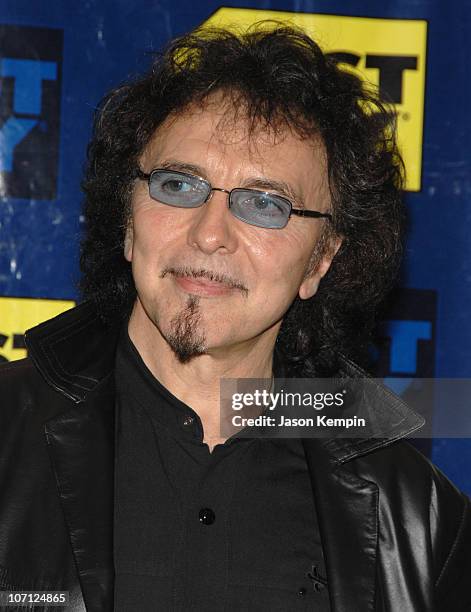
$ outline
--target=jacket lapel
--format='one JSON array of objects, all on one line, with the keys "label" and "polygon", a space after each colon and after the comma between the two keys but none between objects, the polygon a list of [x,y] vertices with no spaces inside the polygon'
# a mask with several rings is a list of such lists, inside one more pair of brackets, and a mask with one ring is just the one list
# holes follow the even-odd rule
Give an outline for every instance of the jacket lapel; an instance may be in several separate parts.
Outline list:
[{"label": "jacket lapel", "polygon": [[119,319],[107,325],[100,320],[92,303],[86,302],[27,331],[25,337],[29,355],[44,378],[54,389],[70,400],[69,407],[44,423],[44,430],[79,578],[87,612],[104,612],[113,610],[114,575],[113,552],[114,456],[115,421],[114,416],[114,362],[117,341],[123,320]]},{"label": "jacket lapel", "polygon": [[92,612],[112,611],[113,607],[114,574],[113,561],[114,430],[114,407],[112,378],[108,377],[86,402],[46,422],[45,433],[62,506],[70,537],[71,544],[87,611]]},{"label": "jacket lapel", "polygon": [[415,413],[386,387],[379,385],[372,379],[367,379],[366,373],[347,359],[342,358],[339,378],[361,379],[365,382],[359,386],[365,391],[355,404],[355,415],[364,418],[369,425],[368,438],[347,438],[348,429],[329,439],[321,438],[303,439],[306,459],[311,479],[326,565],[331,607],[334,612],[350,612],[354,610],[369,612],[376,610],[377,584],[377,554],[379,534],[379,510],[380,496],[378,484],[361,477],[361,468],[356,459],[393,443],[423,426],[425,420]]},{"label": "jacket lapel", "polygon": [[335,467],[329,454],[318,439],[304,440],[307,464],[310,472],[327,572],[329,594],[333,612],[350,612],[357,609],[366,612],[374,610],[375,592],[376,557],[378,537],[378,488],[376,484],[361,479],[341,467]]}]

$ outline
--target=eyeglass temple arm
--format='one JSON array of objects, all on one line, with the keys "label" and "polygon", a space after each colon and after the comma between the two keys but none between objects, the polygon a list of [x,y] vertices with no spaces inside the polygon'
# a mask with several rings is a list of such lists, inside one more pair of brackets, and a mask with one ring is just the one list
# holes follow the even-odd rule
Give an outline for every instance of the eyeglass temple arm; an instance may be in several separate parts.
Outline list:
[{"label": "eyeglass temple arm", "polygon": [[328,218],[331,222],[332,220],[332,215],[328,213],[322,213],[317,211],[305,210],[296,209],[292,209],[290,214],[294,214],[302,217],[319,218]]},{"label": "eyeglass temple arm", "polygon": [[136,174],[136,178],[139,178],[143,180],[149,180],[151,175],[150,173],[145,173],[139,168],[137,168],[135,174]]}]

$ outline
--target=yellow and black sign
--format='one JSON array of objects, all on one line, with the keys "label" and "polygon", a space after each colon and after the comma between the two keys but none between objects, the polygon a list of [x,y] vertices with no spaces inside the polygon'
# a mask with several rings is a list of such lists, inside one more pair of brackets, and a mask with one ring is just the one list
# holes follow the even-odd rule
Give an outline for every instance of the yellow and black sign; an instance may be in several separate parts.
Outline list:
[{"label": "yellow and black sign", "polygon": [[24,342],[24,332],[28,329],[69,309],[76,304],[72,301],[45,299],[0,297],[0,362],[20,359],[26,356],[26,350]]},{"label": "yellow and black sign", "polygon": [[208,25],[234,28],[247,27],[258,21],[269,19],[281,20],[301,27],[318,42],[324,52],[334,54],[349,68],[359,72],[364,78],[379,88],[380,95],[393,103],[398,117],[398,138],[407,171],[407,190],[419,191],[421,186],[422,152],[425,84],[427,22],[423,20],[410,20],[370,18],[223,7],[216,11],[204,24]]}]

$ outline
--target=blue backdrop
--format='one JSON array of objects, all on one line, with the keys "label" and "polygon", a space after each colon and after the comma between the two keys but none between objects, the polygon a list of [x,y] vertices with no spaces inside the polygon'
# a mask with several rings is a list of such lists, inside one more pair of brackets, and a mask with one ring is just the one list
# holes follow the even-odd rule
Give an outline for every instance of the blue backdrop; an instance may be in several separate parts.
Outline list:
[{"label": "blue backdrop", "polygon": [[[75,3],[52,0],[43,4],[28,0],[0,0],[0,197],[0,296],[73,300],[77,297],[75,285],[78,279],[77,246],[80,233],[81,173],[95,105],[107,90],[150,64],[149,52],[159,49],[165,41],[198,25],[221,6],[215,1],[90,0]],[[468,307],[471,297],[471,243],[469,239],[471,188],[470,138],[471,78],[467,53],[471,28],[471,1],[445,2],[441,0],[385,0],[380,4],[376,0],[252,1],[225,2],[225,6],[382,18],[427,20],[427,39],[425,106],[423,133],[421,190],[405,195],[411,219],[400,291],[395,295],[381,325],[377,357],[380,372],[391,377],[399,375],[471,378],[471,324]],[[463,489],[471,493],[471,439],[436,439],[421,448]],[[10,342],[13,348],[21,349],[20,333],[13,334],[4,317],[0,322],[0,348]],[[447,411],[446,402],[442,402],[434,411]]]}]

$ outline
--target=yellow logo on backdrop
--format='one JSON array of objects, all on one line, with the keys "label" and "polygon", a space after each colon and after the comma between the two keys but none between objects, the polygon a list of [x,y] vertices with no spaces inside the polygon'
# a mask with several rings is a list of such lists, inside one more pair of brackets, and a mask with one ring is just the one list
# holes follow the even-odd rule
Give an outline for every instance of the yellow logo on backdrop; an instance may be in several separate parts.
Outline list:
[{"label": "yellow logo on backdrop", "polygon": [[273,19],[289,22],[301,27],[319,43],[324,52],[333,54],[349,68],[359,72],[365,79],[379,87],[380,95],[387,94],[387,99],[393,102],[398,118],[398,139],[407,170],[407,190],[419,192],[421,185],[422,151],[427,29],[427,22],[423,20],[384,19],[301,13],[224,7],[217,10],[203,25],[238,28],[248,26],[260,20]]},{"label": "yellow logo on backdrop", "polygon": [[71,308],[76,304],[72,301],[44,299],[0,297],[0,362],[20,359],[26,356],[26,350],[23,335],[26,330]]}]

